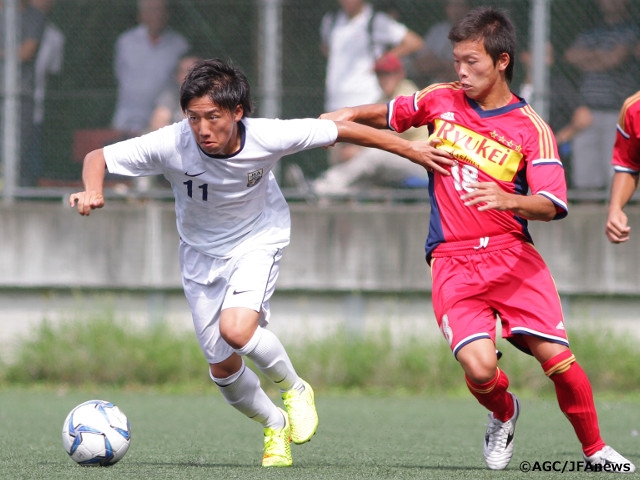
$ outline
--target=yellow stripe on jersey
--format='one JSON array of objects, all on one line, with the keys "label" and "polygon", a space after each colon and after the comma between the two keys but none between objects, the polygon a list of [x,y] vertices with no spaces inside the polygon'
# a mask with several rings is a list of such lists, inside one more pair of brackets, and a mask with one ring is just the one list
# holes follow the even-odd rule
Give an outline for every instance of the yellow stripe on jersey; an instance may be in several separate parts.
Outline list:
[{"label": "yellow stripe on jersey", "polygon": [[456,159],[472,165],[496,179],[503,181],[513,181],[523,156],[520,152],[510,148],[497,141],[479,134],[460,125],[448,122],[439,118],[434,120],[434,130],[430,139],[439,138],[442,143],[437,147],[452,154]]},{"label": "yellow stripe on jersey", "polygon": [[625,133],[627,130],[625,122],[627,110],[636,103],[640,100],[640,91],[629,97],[625,100],[621,109],[618,121],[618,125]]},{"label": "yellow stripe on jersey", "polygon": [[555,374],[560,374],[566,372],[570,368],[571,364],[576,361],[575,355],[571,355],[571,356],[555,365],[551,368],[549,370],[545,371],[545,375],[549,377]]},{"label": "yellow stripe on jersey", "polygon": [[454,90],[458,90],[462,88],[460,82],[452,82],[448,83],[440,83],[432,84],[423,89],[416,94],[416,101],[418,102],[426,95],[435,90],[443,89]]},{"label": "yellow stripe on jersey", "polygon": [[529,118],[536,127],[539,133],[539,158],[548,159],[555,158],[553,134],[549,126],[533,109],[530,105],[526,105],[522,110],[525,115]]}]

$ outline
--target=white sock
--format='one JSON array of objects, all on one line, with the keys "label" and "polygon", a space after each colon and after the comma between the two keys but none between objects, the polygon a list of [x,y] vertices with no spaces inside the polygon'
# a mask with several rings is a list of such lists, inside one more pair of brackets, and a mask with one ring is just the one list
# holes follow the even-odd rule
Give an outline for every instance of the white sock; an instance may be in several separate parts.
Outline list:
[{"label": "white sock", "polygon": [[216,378],[209,374],[227,402],[229,404],[249,418],[261,424],[265,427],[276,428],[283,428],[285,424],[284,418],[281,412],[278,408],[270,399],[261,387],[258,376],[243,363],[239,371],[226,378]]},{"label": "white sock", "polygon": [[247,344],[240,349],[235,350],[240,356],[246,356],[251,359],[259,370],[279,387],[280,391],[284,392],[294,388],[303,391],[304,387],[289,358],[284,347],[275,334],[265,328],[259,327]]}]

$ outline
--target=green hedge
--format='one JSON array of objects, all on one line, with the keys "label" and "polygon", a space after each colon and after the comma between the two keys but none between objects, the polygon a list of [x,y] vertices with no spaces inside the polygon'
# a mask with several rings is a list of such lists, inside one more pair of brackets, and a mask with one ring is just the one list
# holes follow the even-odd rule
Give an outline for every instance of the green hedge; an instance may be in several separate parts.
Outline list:
[{"label": "green hedge", "polygon": [[[206,364],[192,332],[176,332],[164,325],[142,329],[107,318],[65,322],[55,327],[46,321],[35,331],[33,337],[17,347],[12,362],[0,365],[0,379],[6,385],[46,384],[79,385],[97,384],[131,388],[149,386],[177,389],[210,388]],[[301,345],[286,345],[299,373],[318,389],[350,391],[425,392],[456,392],[465,390],[462,372],[444,340],[408,338],[402,346],[393,344],[387,331],[367,337],[341,332],[330,337]],[[634,390],[640,382],[640,352],[633,337],[604,332],[575,332],[571,335],[572,349],[591,379],[594,390],[614,392]],[[552,386],[535,360],[501,340],[499,347],[504,353],[499,365],[510,377],[512,389],[552,393]]]}]

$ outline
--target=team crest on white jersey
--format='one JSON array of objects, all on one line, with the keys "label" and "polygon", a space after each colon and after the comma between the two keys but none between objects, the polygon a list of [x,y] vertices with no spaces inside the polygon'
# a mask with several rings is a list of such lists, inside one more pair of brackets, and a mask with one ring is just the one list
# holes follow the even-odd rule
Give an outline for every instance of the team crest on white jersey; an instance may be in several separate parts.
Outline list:
[{"label": "team crest on white jersey", "polygon": [[248,174],[248,178],[247,187],[252,187],[254,186],[262,179],[263,175],[263,169],[259,169]]},{"label": "team crest on white jersey", "polygon": [[448,111],[450,112],[445,112],[440,115],[440,118],[447,121],[455,121],[455,116],[454,112]]}]

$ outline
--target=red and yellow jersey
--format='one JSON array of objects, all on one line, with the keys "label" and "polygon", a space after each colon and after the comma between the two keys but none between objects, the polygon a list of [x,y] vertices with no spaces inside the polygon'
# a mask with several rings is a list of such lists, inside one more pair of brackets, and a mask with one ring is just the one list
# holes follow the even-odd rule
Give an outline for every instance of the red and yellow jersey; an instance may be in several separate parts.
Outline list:
[{"label": "red and yellow jersey", "polygon": [[460,197],[470,189],[470,182],[495,182],[508,193],[543,195],[556,205],[558,219],[567,216],[567,192],[563,166],[559,158],[555,139],[550,128],[526,102],[514,95],[511,103],[496,110],[484,110],[475,102],[467,97],[458,82],[431,85],[412,96],[398,97],[389,103],[388,122],[391,129],[401,132],[413,126],[429,125],[432,138],[438,138],[442,143],[439,147],[451,153],[458,160],[450,169],[451,176],[430,173],[431,218],[426,248],[428,256],[440,243],[465,241],[515,232],[531,242],[526,220],[509,211],[492,210],[480,212],[476,206],[465,206]]},{"label": "red and yellow jersey", "polygon": [[615,144],[613,149],[612,160],[614,171],[630,173],[636,175],[640,173],[640,92],[638,92],[626,99],[621,109],[617,127],[616,139]]}]

